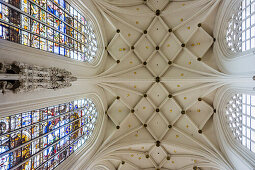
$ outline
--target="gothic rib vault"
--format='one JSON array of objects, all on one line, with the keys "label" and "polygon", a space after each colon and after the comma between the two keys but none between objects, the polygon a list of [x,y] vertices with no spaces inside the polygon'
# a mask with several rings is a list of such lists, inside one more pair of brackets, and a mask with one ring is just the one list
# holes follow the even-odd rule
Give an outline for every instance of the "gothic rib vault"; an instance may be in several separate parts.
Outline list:
[{"label": "gothic rib vault", "polygon": [[106,112],[108,116],[107,128],[103,142],[92,158],[86,164],[83,168],[96,170],[107,169],[132,170],[141,169],[199,169],[203,170],[222,169],[231,169],[230,165],[221,152],[215,138],[212,115],[216,112],[212,103],[217,89],[230,82],[225,81],[228,76],[218,70],[212,49],[214,44],[213,29],[215,17],[221,0],[170,1],[166,0],[95,0],[94,3],[104,19],[106,36],[109,43],[106,48],[108,55],[105,71],[95,78],[93,78],[104,91],[107,99],[108,108]]}]

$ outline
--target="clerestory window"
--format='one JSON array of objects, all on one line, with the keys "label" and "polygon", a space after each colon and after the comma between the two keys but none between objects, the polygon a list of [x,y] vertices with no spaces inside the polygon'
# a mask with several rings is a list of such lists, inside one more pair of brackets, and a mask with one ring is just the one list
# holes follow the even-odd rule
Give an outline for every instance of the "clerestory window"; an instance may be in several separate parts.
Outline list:
[{"label": "clerestory window", "polygon": [[67,103],[43,108],[36,110],[21,113],[2,118],[0,118],[0,170],[16,169],[18,170],[29,169],[39,169],[43,170],[48,169],[53,169],[57,166],[73,153],[89,139],[92,134],[95,127],[98,113],[94,102],[90,99],[83,99],[72,101]]},{"label": "clerestory window", "polygon": [[97,39],[94,31],[91,22],[82,15],[68,3],[64,0],[0,0],[0,38],[4,39],[38,49],[50,52],[64,56],[77,60],[91,63],[95,59],[97,48]]},{"label": "clerestory window", "polygon": [[246,94],[235,94],[228,103],[227,105],[226,112],[227,122],[235,138],[246,147],[253,152],[255,152],[255,96]]},{"label": "clerestory window", "polygon": [[239,52],[243,52],[251,49],[255,47],[255,0],[242,0],[242,1],[238,3],[238,6],[232,15],[228,23],[227,33],[226,34],[226,38],[227,44],[230,50],[236,53]]}]

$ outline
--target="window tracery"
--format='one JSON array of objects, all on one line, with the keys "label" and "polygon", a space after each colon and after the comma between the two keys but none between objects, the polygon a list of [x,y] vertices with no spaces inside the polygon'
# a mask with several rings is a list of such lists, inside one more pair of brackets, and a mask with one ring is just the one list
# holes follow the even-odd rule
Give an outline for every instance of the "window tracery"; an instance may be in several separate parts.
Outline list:
[{"label": "window tracery", "polygon": [[226,114],[227,122],[235,138],[246,147],[253,152],[255,152],[255,96],[246,94],[235,94],[228,103],[226,109]]},{"label": "window tracery", "polygon": [[226,41],[229,48],[232,52],[236,53],[246,51],[251,49],[255,47],[255,0],[243,0],[236,6],[238,6],[228,22],[228,26],[226,34]]},{"label": "window tracery", "polygon": [[97,39],[90,22],[68,3],[64,0],[0,0],[0,38],[8,40],[28,46],[68,57],[77,60],[92,63],[95,57],[97,49]]},{"label": "window tracery", "polygon": [[92,134],[96,124],[97,114],[98,114],[94,102],[90,99],[85,98],[66,103],[31,111],[5,117],[0,119],[0,169],[6,170],[11,168],[22,169],[53,169],[68,157],[88,140]]}]

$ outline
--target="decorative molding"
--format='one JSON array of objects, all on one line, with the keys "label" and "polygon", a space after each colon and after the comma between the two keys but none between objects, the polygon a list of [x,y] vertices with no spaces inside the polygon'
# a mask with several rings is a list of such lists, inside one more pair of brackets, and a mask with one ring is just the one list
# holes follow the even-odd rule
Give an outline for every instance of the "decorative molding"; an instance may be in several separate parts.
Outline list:
[{"label": "decorative molding", "polygon": [[77,80],[77,78],[72,76],[72,73],[67,71],[64,69],[60,69],[55,67],[49,68],[39,67],[41,66],[29,65],[24,63],[14,62],[10,64],[5,64],[7,63],[0,62],[0,91],[1,89],[3,94],[4,94],[9,91],[12,91],[13,93],[33,91],[39,89],[52,89],[56,90],[69,87],[73,84],[70,83]]}]

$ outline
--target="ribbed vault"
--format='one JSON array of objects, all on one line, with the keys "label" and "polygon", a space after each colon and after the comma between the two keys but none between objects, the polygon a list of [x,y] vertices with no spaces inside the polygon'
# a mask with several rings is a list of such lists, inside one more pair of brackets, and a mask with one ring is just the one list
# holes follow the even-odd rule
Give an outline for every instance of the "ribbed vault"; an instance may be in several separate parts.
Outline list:
[{"label": "ribbed vault", "polygon": [[104,19],[105,30],[109,44],[106,48],[108,55],[105,71],[91,81],[97,81],[99,87],[104,89],[106,95],[108,106],[106,113],[109,119],[103,143],[85,168],[98,169],[116,169],[121,170],[144,169],[228,169],[229,165],[219,149],[215,137],[212,116],[216,110],[211,106],[217,89],[226,83],[227,76],[218,71],[212,50],[213,45],[215,40],[212,35],[214,21],[220,0],[171,1],[167,0],[95,0],[94,2]]}]

